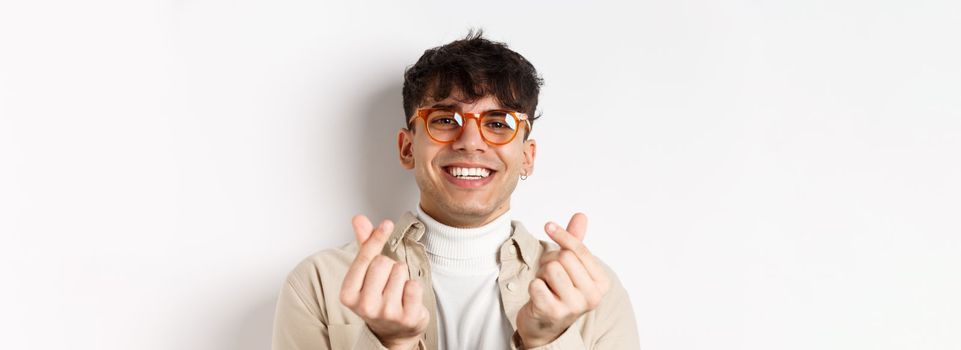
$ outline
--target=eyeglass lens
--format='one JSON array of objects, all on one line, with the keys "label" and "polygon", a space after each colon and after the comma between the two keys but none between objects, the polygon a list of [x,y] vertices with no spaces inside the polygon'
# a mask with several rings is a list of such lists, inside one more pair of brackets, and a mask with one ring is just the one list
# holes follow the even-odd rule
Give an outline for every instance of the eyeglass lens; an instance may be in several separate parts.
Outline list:
[{"label": "eyeglass lens", "polygon": [[[504,111],[487,111],[481,116],[480,123],[480,131],[483,137],[494,143],[505,143],[512,139],[516,133],[518,128],[518,119],[513,115]],[[439,141],[445,142],[454,140],[460,133],[460,129],[464,127],[467,118],[458,113],[453,111],[438,110],[430,113],[426,119],[430,134]]]}]

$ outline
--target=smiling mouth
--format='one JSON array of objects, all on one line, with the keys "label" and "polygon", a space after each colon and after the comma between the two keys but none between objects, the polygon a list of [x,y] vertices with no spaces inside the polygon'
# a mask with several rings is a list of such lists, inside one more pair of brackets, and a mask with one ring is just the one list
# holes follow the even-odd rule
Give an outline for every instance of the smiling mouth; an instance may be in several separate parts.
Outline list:
[{"label": "smiling mouth", "polygon": [[479,180],[484,179],[492,175],[495,171],[491,170],[487,168],[479,167],[468,167],[448,166],[443,168],[448,174],[458,179],[467,180]]}]

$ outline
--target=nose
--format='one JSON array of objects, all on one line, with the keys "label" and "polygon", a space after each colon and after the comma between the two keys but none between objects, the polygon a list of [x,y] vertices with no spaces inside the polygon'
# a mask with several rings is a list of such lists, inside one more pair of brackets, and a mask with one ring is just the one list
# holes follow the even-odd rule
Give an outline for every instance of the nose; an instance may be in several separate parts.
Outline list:
[{"label": "nose", "polygon": [[487,151],[488,146],[481,136],[479,126],[477,115],[464,115],[464,123],[461,135],[451,145],[455,150],[476,151]]}]

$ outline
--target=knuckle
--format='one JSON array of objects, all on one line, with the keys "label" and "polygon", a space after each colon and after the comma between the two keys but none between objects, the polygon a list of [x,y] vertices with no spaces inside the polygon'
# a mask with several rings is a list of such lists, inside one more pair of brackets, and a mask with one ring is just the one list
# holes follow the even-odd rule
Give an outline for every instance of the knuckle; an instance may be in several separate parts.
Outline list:
[{"label": "knuckle", "polygon": [[577,252],[590,256],[591,254],[589,249],[585,244],[581,243],[577,245]]},{"label": "knuckle", "polygon": [[591,297],[593,298],[588,298],[587,301],[586,306],[588,310],[592,310],[596,308],[600,305],[601,301],[601,299],[596,297]]},{"label": "knuckle", "polygon": [[379,311],[377,306],[372,303],[363,303],[359,305],[357,311],[359,315],[364,318],[371,319],[375,319],[379,318]]},{"label": "knuckle", "polygon": [[385,305],[381,312],[382,318],[392,322],[396,322],[402,319],[402,315],[399,309],[393,306],[389,305]]},{"label": "knuckle", "polygon": [[546,276],[548,273],[547,265],[545,264],[546,265],[541,265],[535,272],[535,278],[539,278],[542,280],[546,281]]},{"label": "knuckle", "polygon": [[416,281],[418,280],[408,280],[405,284],[405,293],[410,292],[412,296],[419,296],[423,292],[421,284]]},{"label": "knuckle", "polygon": [[564,276],[561,276],[567,273],[564,268],[558,261],[554,261],[550,263],[545,267],[549,276],[555,278],[560,278]]},{"label": "knuckle", "polygon": [[357,299],[356,294],[350,293],[345,290],[342,290],[340,294],[340,299],[341,303],[349,308],[351,308],[356,305]]},{"label": "knuckle", "polygon": [[528,287],[528,291],[532,298],[537,297],[539,301],[542,297],[542,294],[545,290],[546,286],[546,282],[543,278],[539,278],[534,282],[530,283]]},{"label": "knuckle", "polygon": [[405,310],[405,312],[402,316],[402,324],[406,327],[411,328],[415,328],[419,326],[423,320],[424,315],[428,314],[427,308],[422,306],[418,308],[412,308]]},{"label": "knuckle", "polygon": [[584,296],[581,296],[581,297],[577,299],[575,304],[576,304],[574,309],[583,312],[592,309],[590,299]]},{"label": "knuckle", "polygon": [[419,309],[414,311],[410,312],[399,316],[401,317],[398,320],[398,324],[405,328],[415,328],[418,324],[419,319],[417,318]]},{"label": "knuckle", "polygon": [[570,254],[564,254],[558,259],[564,264],[570,266],[575,266],[580,264],[579,259],[572,253],[568,253]]},{"label": "knuckle", "polygon": [[539,296],[535,298],[535,297],[532,296],[531,309],[534,313],[542,315],[546,315],[547,312],[550,311],[543,308],[543,303],[541,303],[543,297]]},{"label": "knuckle", "polygon": [[533,298],[537,296],[538,287],[537,289],[537,283],[533,283],[533,282],[528,285],[528,292],[532,299]]},{"label": "knuckle", "polygon": [[586,298],[588,302],[588,304],[592,306],[592,308],[595,307],[600,304],[600,303],[603,299],[603,296],[600,290],[591,290],[586,293]]},{"label": "knuckle", "polygon": [[407,276],[407,268],[405,264],[397,263],[395,263],[392,269],[392,274],[398,277],[402,278],[406,278]]},{"label": "knuckle", "polygon": [[382,266],[387,265],[393,263],[393,260],[383,255],[378,255],[373,258],[372,263],[373,264],[377,266]]}]

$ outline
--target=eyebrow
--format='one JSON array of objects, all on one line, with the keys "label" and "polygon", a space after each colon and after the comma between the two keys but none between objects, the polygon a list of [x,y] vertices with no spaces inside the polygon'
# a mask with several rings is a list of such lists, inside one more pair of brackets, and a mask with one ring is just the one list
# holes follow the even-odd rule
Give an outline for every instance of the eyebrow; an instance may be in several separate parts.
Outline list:
[{"label": "eyebrow", "polygon": [[429,108],[436,108],[451,109],[455,109],[457,106],[455,104],[449,103],[436,103]]},{"label": "eyebrow", "polygon": [[[452,103],[447,103],[440,102],[433,104],[430,108],[444,109],[446,110],[461,111],[460,107],[456,104]],[[494,109],[490,109],[493,110],[504,110],[507,108],[496,108]]]}]

